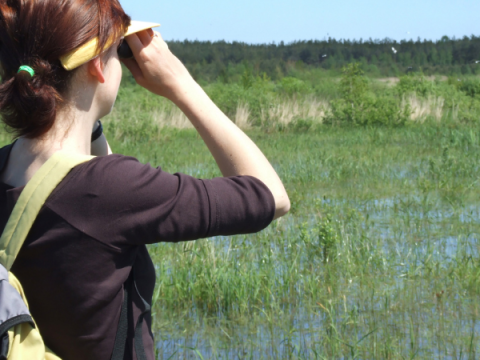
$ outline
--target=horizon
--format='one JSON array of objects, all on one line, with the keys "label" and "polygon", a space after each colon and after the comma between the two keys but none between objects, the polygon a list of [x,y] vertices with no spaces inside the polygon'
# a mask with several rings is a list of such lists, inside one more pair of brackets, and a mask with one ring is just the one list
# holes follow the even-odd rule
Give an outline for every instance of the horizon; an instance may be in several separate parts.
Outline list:
[{"label": "horizon", "polygon": [[385,39],[415,41],[419,38],[437,42],[444,35],[456,39],[480,33],[480,1],[475,0],[405,0],[401,2],[386,2],[382,0],[366,0],[362,2],[351,0],[345,0],[333,3],[314,0],[298,0],[294,2],[286,0],[246,0],[239,2],[220,0],[205,0],[201,2],[193,0],[184,0],[180,3],[155,0],[143,0],[140,7],[138,1],[130,0],[120,0],[125,10],[133,19],[160,23],[162,26],[159,30],[165,40],[170,41],[214,41],[238,42],[257,44],[303,41],[302,39],[355,39]]},{"label": "horizon", "polygon": [[389,38],[365,39],[345,39],[341,38],[337,39],[336,38],[320,39],[313,39],[293,40],[288,42],[282,41],[275,42],[253,43],[242,41],[235,40],[229,41],[221,39],[215,40],[183,39],[184,40],[176,39],[165,39],[165,41],[170,42],[207,42],[216,43],[223,42],[229,44],[237,43],[249,45],[278,45],[282,43],[287,46],[292,44],[306,42],[325,42],[334,41],[338,42],[363,43],[372,43],[385,41],[385,42],[389,41],[393,43],[397,43],[400,44],[406,42],[420,43],[427,42],[431,42],[436,43],[441,42],[443,38],[447,37],[449,41],[458,41],[463,40],[466,36],[470,41],[474,38],[480,38],[480,34],[478,35],[473,34],[469,35],[464,35],[458,38],[454,36],[450,37],[448,35],[444,35],[437,39],[429,39],[425,38],[423,39],[419,38],[415,39],[404,39],[398,40]]}]

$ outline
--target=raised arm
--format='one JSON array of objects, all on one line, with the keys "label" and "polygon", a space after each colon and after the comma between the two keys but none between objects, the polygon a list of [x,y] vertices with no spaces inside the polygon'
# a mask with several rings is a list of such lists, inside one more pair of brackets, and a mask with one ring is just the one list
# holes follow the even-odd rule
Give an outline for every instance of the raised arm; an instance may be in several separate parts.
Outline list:
[{"label": "raised arm", "polygon": [[274,219],[284,215],[289,211],[290,203],[288,196],[282,183],[272,166],[261,151],[248,136],[226,117],[190,75],[184,65],[172,54],[167,45],[160,36],[152,37],[154,33],[150,30],[129,36],[127,40],[136,58],[124,60],[125,65],[129,68],[138,84],[154,93],[169,99],[177,105],[186,115],[200,134],[213,156],[224,176],[230,176],[247,175],[255,177],[262,181],[272,192],[276,206]]}]

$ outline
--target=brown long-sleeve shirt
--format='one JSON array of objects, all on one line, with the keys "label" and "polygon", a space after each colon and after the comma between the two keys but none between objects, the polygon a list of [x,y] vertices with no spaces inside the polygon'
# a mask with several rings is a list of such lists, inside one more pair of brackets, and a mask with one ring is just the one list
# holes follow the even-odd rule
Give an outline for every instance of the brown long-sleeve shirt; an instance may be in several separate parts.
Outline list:
[{"label": "brown long-sleeve shirt", "polygon": [[[272,221],[275,208],[273,196],[262,182],[252,177],[237,177],[202,180],[182,174],[170,174],[140,163],[135,158],[117,155],[96,158],[73,169],[52,193],[41,210],[11,270],[23,285],[32,314],[47,345],[64,360],[110,359],[117,329],[123,297],[123,286],[134,266],[138,289],[144,299],[151,303],[155,280],[155,270],[145,245],[160,242],[176,242],[213,236],[256,232],[262,230]],[[3,230],[23,187],[16,188],[0,182],[0,230]],[[140,312],[139,298],[133,294],[132,304],[133,314],[130,323],[125,359],[136,359],[133,343],[133,327]],[[151,319],[148,315],[143,330],[143,342],[148,360],[154,359]],[[0,173],[5,168],[12,145],[0,149]]]}]

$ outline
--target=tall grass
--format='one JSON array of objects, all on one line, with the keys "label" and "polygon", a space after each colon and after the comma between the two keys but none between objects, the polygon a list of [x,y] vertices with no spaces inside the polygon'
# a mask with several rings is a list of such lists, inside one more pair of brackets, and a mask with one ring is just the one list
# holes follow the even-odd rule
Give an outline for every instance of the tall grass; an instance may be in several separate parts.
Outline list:
[{"label": "tall grass", "polygon": [[[480,350],[479,296],[480,292],[480,210],[478,196],[480,169],[480,132],[476,123],[480,109],[476,81],[432,81],[419,76],[402,78],[393,86],[362,85],[365,93],[353,101],[368,99],[370,106],[383,106],[410,111],[404,127],[389,127],[388,123],[362,126],[331,123],[332,105],[343,96],[332,79],[327,82],[333,94],[330,98],[302,78],[275,83],[265,78],[244,79],[244,84],[211,84],[204,87],[229,117],[247,131],[268,157],[284,182],[292,203],[291,213],[258,234],[208,239],[176,244],[161,243],[148,247],[156,268],[157,281],[153,301],[153,327],[156,338],[158,359],[200,358],[281,359],[476,359]],[[170,172],[182,172],[200,178],[220,176],[219,171],[203,142],[182,114],[172,104],[128,83],[121,89],[115,110],[103,123],[114,152],[136,156],[140,161]],[[9,137],[2,132],[0,141],[7,143]]]},{"label": "tall grass", "polygon": [[[243,129],[261,128],[266,129],[283,129],[297,126],[299,122],[308,122],[309,127],[323,124],[327,116],[331,115],[331,107],[329,101],[311,95],[303,97],[280,97],[272,98],[271,102],[260,107],[260,116],[256,121],[253,115],[248,102],[239,102],[231,118],[233,122]],[[122,138],[127,132],[131,134],[138,133],[138,126],[153,129],[153,134],[160,134],[162,128],[188,129],[193,127],[188,119],[178,108],[164,100],[157,100],[158,104],[139,117],[135,114],[143,111],[141,105],[130,107],[128,111],[124,111],[124,106],[115,109],[110,119],[111,122],[117,124],[116,128],[115,137]],[[444,122],[457,121],[459,117],[459,104],[450,109],[446,108],[446,100],[441,96],[431,96],[423,97],[412,93],[402,97],[399,109],[408,109],[408,122],[413,123],[423,123],[427,121]]]},{"label": "tall grass", "polygon": [[410,95],[402,99],[402,106],[407,106],[407,103],[411,111],[410,120],[416,122],[422,123],[428,119],[432,119],[438,122],[444,118],[445,114],[444,108],[445,100],[440,96],[434,96],[420,97],[415,94],[410,94]]},{"label": "tall grass", "polygon": [[279,99],[267,108],[263,110],[262,115],[263,115],[262,119],[264,123],[270,119],[275,123],[286,126],[294,122],[299,119],[310,119],[315,122],[321,124],[325,117],[327,110],[329,107],[328,102],[314,97],[309,97],[302,99],[294,97],[295,98]]},{"label": "tall grass", "polygon": [[[290,130],[271,134],[256,130],[249,133],[270,159],[284,181],[292,202],[292,212],[259,234],[199,240],[195,242],[153,245],[149,249],[157,268],[157,285],[154,295],[154,323],[159,359],[178,358],[242,358],[261,359],[280,358],[303,359],[361,358],[402,359],[476,358],[480,350],[479,329],[480,261],[478,187],[480,163],[480,133],[475,126],[432,122],[400,128],[352,128],[323,126],[307,131]],[[114,140],[113,149],[138,156],[143,161],[171,172],[179,171],[199,177],[219,176],[219,172],[201,140],[194,131],[163,128],[158,136],[139,141],[126,138]],[[111,131],[107,120],[106,131]]]},{"label": "tall grass", "polygon": [[[422,123],[427,121],[444,122],[477,123],[480,110],[480,80],[473,78],[453,79],[426,77],[421,74],[413,74],[401,77],[393,84],[374,81],[363,76],[359,67],[353,65],[345,69],[341,79],[328,77],[321,79],[319,75],[306,72],[292,73],[297,77],[287,77],[275,82],[266,77],[254,76],[248,72],[236,83],[216,83],[203,85],[206,91],[217,105],[239,126],[244,129],[256,128],[271,131],[299,127],[310,128],[324,123],[346,125],[352,124],[367,126],[399,126],[411,123]],[[159,134],[159,129],[170,127],[180,129],[192,127],[189,121],[175,106],[164,99],[159,98],[134,85],[125,78],[111,120],[118,124],[116,138],[126,135],[137,137],[142,128],[149,134]]]},{"label": "tall grass", "polygon": [[[296,122],[300,119],[307,119],[317,124],[321,124],[325,117],[329,102],[320,100],[314,97],[308,97],[303,99],[293,98],[280,98],[274,99],[267,105],[261,107],[261,112],[260,123],[264,128],[268,124],[276,126],[285,127]],[[239,103],[236,110],[233,120],[241,129],[250,129],[252,126],[251,112],[248,103]]]}]

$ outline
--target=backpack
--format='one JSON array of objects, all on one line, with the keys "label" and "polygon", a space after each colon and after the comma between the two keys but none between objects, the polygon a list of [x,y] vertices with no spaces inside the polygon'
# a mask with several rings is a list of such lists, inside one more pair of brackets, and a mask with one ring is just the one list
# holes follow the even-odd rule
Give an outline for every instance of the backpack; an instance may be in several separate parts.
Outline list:
[{"label": "backpack", "polygon": [[59,152],[53,155],[36,173],[24,188],[14,208],[0,239],[0,360],[18,360],[22,359],[37,360],[61,360],[45,344],[28,309],[28,304],[22,286],[16,277],[9,271],[13,264],[41,208],[50,194],[69,172],[75,166],[91,159],[93,157],[68,154]]},{"label": "backpack", "polygon": [[[23,190],[14,208],[0,239],[0,360],[61,360],[45,344],[28,309],[28,304],[22,286],[16,277],[9,271],[13,264],[42,206],[55,188],[74,167],[93,158],[92,156],[67,154],[62,152],[57,152],[38,170]],[[150,306],[142,297],[136,285],[133,268],[130,277],[124,285],[124,298],[121,309],[111,360],[123,360],[128,330],[128,306],[130,299],[130,291],[135,291],[142,303],[141,313],[134,327],[134,345],[138,360],[147,360],[142,340],[142,326],[146,314],[150,312]]]}]

